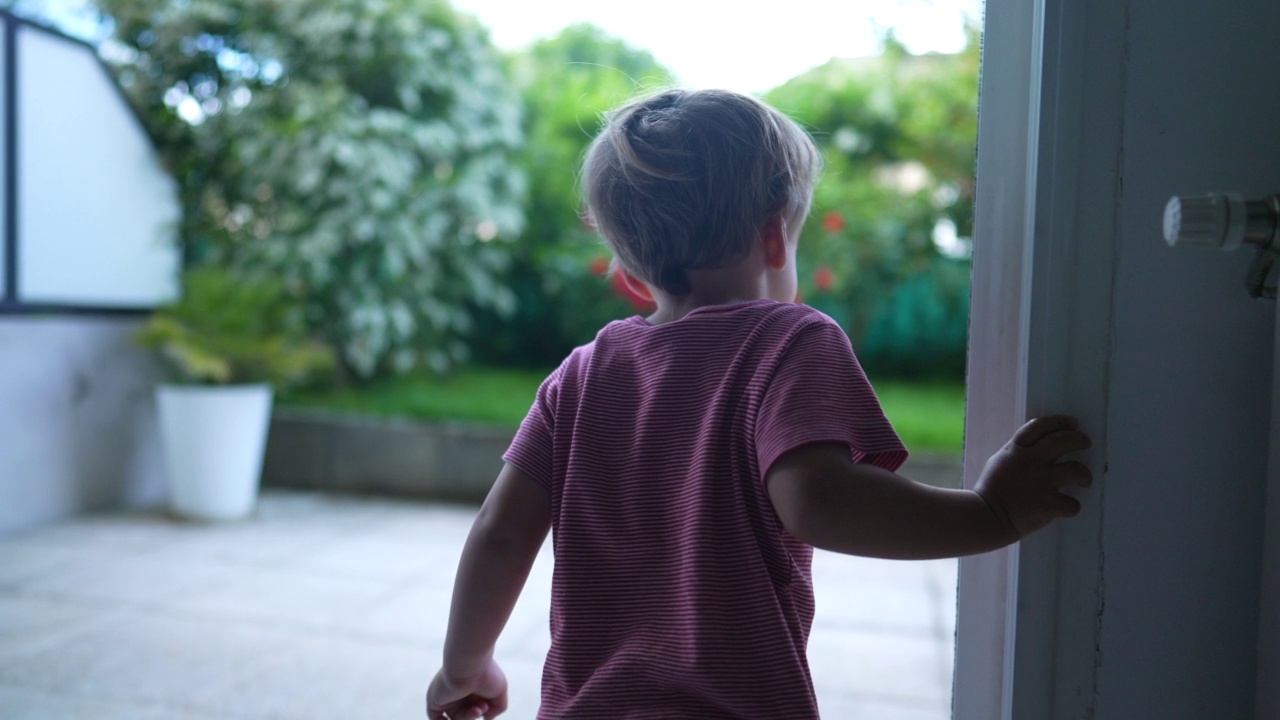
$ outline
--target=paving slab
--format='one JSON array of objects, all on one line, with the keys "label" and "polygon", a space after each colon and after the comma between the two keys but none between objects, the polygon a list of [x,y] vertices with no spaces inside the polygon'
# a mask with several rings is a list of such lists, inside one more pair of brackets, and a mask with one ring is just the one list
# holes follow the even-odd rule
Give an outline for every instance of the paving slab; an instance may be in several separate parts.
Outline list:
[{"label": "paving slab", "polygon": [[[222,524],[189,523],[156,511],[88,515],[0,539],[0,716],[8,720],[152,720],[284,720],[421,718],[425,686],[439,662],[456,563],[476,509],[470,506],[346,496],[316,492],[270,490],[252,520]],[[956,567],[954,560],[907,564],[815,553],[814,569],[818,608],[809,650],[823,717],[839,720],[945,720],[949,715]],[[552,556],[546,543],[498,646],[498,657],[511,682],[509,720],[534,720],[543,661],[550,642],[548,626]]]},{"label": "paving slab", "polygon": [[87,718],[98,720],[244,720],[231,716],[220,716],[184,711],[158,704],[114,701],[97,698],[69,697],[49,692],[0,684],[0,707],[6,720],[83,720]]}]

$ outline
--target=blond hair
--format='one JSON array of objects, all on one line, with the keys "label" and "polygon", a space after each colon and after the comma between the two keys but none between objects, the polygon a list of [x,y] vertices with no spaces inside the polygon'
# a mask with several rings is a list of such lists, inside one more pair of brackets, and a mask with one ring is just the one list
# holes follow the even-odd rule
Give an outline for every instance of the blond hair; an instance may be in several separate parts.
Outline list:
[{"label": "blond hair", "polygon": [[668,90],[630,102],[606,115],[606,125],[587,150],[582,176],[588,216],[629,273],[676,296],[687,294],[690,288],[685,270],[727,267],[747,257],[763,223],[777,213],[790,223],[801,222],[808,212],[813,185],[821,166],[819,153],[807,133],[781,112],[753,98],[733,92]]}]

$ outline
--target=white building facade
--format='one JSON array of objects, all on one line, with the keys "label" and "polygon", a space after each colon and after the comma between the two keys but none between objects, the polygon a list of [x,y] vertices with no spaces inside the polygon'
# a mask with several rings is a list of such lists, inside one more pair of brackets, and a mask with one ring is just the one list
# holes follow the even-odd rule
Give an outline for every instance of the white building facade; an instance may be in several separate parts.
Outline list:
[{"label": "white building facade", "polygon": [[180,212],[176,185],[164,170],[147,132],[92,46],[13,15],[0,12],[0,252],[0,534],[91,508],[155,502],[164,495],[152,400],[156,369],[147,355],[133,344],[132,335],[147,311],[177,294],[180,254],[175,236]]}]

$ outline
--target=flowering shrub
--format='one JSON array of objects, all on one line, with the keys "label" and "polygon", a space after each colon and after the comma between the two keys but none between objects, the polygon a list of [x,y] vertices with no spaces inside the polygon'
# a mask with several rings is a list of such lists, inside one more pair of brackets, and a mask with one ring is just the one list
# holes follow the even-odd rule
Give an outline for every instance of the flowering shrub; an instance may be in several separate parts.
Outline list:
[{"label": "flowering shrub", "polygon": [[486,313],[472,344],[486,361],[505,364],[512,361],[531,366],[555,366],[577,345],[590,341],[606,322],[643,311],[644,303],[635,306],[612,288],[605,246],[582,220],[577,178],[584,151],[600,127],[601,114],[641,92],[672,84],[672,75],[647,52],[636,49],[590,25],[574,25],[515,54],[510,61],[512,74],[525,100],[527,142],[520,160],[529,173],[526,229],[513,247],[508,282],[518,297],[516,313],[504,317]]},{"label": "flowering shrub", "polygon": [[821,266],[814,270],[813,279],[814,287],[820,292],[827,292],[831,290],[834,284],[834,273],[829,267]]},{"label": "flowering shrub", "polygon": [[836,233],[842,231],[845,227],[845,222],[843,217],[838,211],[832,210],[827,212],[823,215],[821,223],[824,230],[829,233]]},{"label": "flowering shrub", "polygon": [[181,185],[185,212],[182,233],[192,259],[248,273],[269,273],[282,281],[310,324],[338,349],[343,365],[358,378],[423,366],[442,372],[464,358],[476,308],[510,315],[516,299],[502,277],[509,265],[508,243],[523,230],[524,177],[511,160],[522,144],[520,104],[483,29],[442,2],[411,0],[292,0],[283,3],[254,0],[102,0],[116,28],[103,50],[147,119]]},{"label": "flowering shrub", "polygon": [[879,375],[964,377],[967,332],[969,264],[967,245],[973,210],[979,49],[975,29],[967,49],[957,55],[911,55],[890,37],[880,57],[831,61],[768,92],[764,98],[809,129],[827,160],[800,243],[800,292],[805,301],[837,319],[847,331],[864,365]]}]

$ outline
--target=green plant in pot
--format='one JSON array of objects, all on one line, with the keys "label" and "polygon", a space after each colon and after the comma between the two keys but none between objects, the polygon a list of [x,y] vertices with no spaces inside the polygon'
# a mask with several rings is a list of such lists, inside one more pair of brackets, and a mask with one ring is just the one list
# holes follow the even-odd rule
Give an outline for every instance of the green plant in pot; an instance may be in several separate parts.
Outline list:
[{"label": "green plant in pot", "polygon": [[157,350],[175,381],[157,388],[159,419],[170,486],[170,508],[179,515],[202,520],[229,520],[247,517],[255,508],[274,390],[301,383],[333,367],[334,355],[328,347],[310,340],[290,317],[290,302],[282,284],[272,278],[242,278],[215,267],[201,267],[184,273],[182,299],[156,311],[136,336],[141,346]]}]

